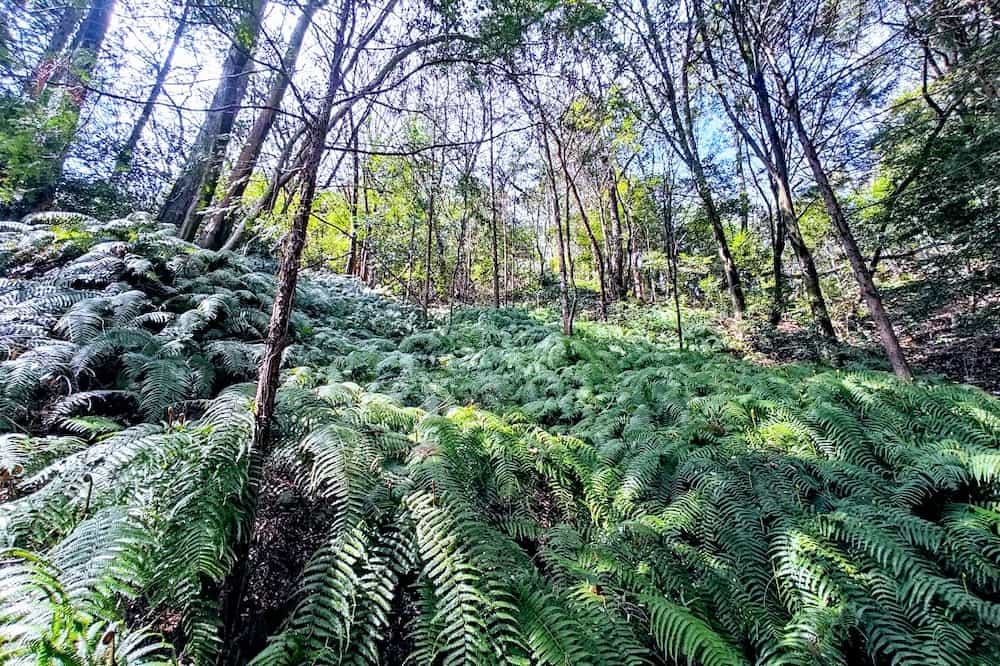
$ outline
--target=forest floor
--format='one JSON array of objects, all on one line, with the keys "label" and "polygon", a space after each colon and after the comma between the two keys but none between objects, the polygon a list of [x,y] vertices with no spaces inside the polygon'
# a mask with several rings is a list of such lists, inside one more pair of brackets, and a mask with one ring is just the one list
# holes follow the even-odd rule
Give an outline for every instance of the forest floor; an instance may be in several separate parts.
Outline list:
[{"label": "forest floor", "polygon": [[[967,327],[953,325],[948,317],[931,318],[920,325],[900,327],[900,338],[912,366],[917,373],[938,375],[953,382],[976,386],[996,396],[1000,396],[1000,321],[992,328],[972,330]],[[796,324],[784,324],[764,335],[759,335],[746,342],[750,350],[734,349],[733,353],[759,363],[772,364],[806,361],[837,364],[848,359],[859,361],[874,368],[886,369],[877,340],[860,339],[854,344],[845,344],[835,350],[825,347],[815,334]]]},{"label": "forest floor", "polygon": [[[234,664],[342,663],[677,663],[939,663],[939,654],[968,655],[969,663],[1000,664],[1000,519],[994,508],[1000,493],[1000,403],[977,390],[933,378],[906,384],[883,372],[882,353],[860,330],[856,344],[829,345],[796,325],[729,330],[716,312],[684,311],[684,350],[678,350],[675,315],[667,304],[616,303],[608,323],[595,321],[588,299],[571,338],[561,334],[550,296],[520,307],[421,312],[337,275],[307,270],[300,282],[268,456],[263,461],[258,494],[246,445],[253,425],[252,390],[274,290],[272,258],[208,252],[176,239],[171,230],[137,218],[107,223],[85,220],[13,223],[0,233],[0,350],[0,471],[9,475],[0,511],[0,540],[27,554],[0,564],[0,643],[27,657],[56,640],[64,651],[93,650],[93,664],[110,662],[104,647],[80,643],[114,623],[120,653],[154,650],[170,663],[214,663],[220,651]],[[917,367],[989,388],[996,352],[986,321],[912,316],[899,323]],[[218,630],[236,598],[239,621],[223,643]],[[839,596],[844,611],[830,616],[815,590]],[[65,619],[81,629],[51,638],[47,622]]]}]

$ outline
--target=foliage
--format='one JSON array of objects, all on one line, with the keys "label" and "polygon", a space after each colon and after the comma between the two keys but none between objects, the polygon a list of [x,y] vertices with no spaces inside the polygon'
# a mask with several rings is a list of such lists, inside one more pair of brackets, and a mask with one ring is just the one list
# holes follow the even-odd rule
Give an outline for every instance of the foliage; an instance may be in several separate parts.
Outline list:
[{"label": "foliage", "polygon": [[[1000,404],[976,389],[931,382],[901,383],[884,373],[793,365],[763,368],[713,352],[675,350],[666,315],[657,336],[635,326],[586,323],[573,339],[521,310],[462,310],[446,321],[414,329],[413,313],[336,278],[313,274],[304,283],[275,422],[272,461],[288,468],[299,492],[333,508],[282,619],[254,664],[384,663],[394,627],[405,626],[403,649],[415,663],[797,663],[1000,664]],[[110,224],[46,218],[9,231],[5,290],[13,314],[4,321],[11,425],[32,431],[0,438],[0,468],[14,480],[0,509],[0,537],[10,547],[0,585],[0,650],[25,663],[72,654],[78,663],[108,663],[107,645],[115,645],[114,663],[152,663],[176,658],[153,634],[166,613],[183,617],[174,640],[184,663],[211,663],[219,651],[220,587],[234,565],[234,546],[251,528],[252,386],[219,386],[245,378],[244,355],[259,330],[236,314],[265,307],[270,285],[250,258],[199,251],[139,218]],[[169,389],[172,374],[194,377],[212,352],[224,377],[200,394]],[[93,391],[119,391],[136,404],[109,422]],[[54,415],[70,401],[76,420],[24,419],[35,410]],[[97,343],[126,349],[81,367]],[[212,397],[200,410],[184,410],[191,396]],[[9,387],[20,385],[40,403],[24,403]]]}]

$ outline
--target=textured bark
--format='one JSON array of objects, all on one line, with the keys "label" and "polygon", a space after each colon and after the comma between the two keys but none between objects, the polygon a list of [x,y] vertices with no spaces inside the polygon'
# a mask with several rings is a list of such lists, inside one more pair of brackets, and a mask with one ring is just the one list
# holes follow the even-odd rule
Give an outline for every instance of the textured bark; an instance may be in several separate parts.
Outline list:
[{"label": "textured bark", "polygon": [[358,151],[358,133],[355,131],[353,140],[352,169],[352,185],[350,195],[350,209],[351,213],[350,222],[349,249],[346,271],[348,275],[357,275],[359,263],[359,221],[361,176],[360,155]]},{"label": "textured bark", "polygon": [[257,115],[231,171],[226,191],[205,223],[201,243],[204,247],[216,249],[229,234],[240,202],[247,187],[264,145],[274,124],[281,104],[289,85],[306,35],[316,12],[324,3],[316,0],[306,4],[295,25],[279,67],[269,88],[267,99]]},{"label": "textured bark", "polygon": [[775,71],[775,78],[782,103],[786,109],[807,160],[829,216],[859,287],[894,372],[899,378],[907,381],[912,380],[912,373],[891,321],[886,311],[881,297],[827,174],[824,169],[816,147],[803,122],[796,98],[790,92],[782,76]]},{"label": "textured bark", "polygon": [[678,262],[679,244],[673,218],[672,197],[672,188],[664,184],[664,228],[666,236],[668,256],[668,276],[670,280],[676,319],[676,327],[678,338],[678,349],[684,349],[683,332],[679,287]]},{"label": "textured bark", "polygon": [[243,37],[232,42],[222,67],[222,74],[209,108],[181,175],[174,183],[159,214],[159,221],[180,227],[179,235],[186,240],[194,240],[199,222],[198,214],[212,199],[234,124],[245,94],[252,66],[251,56],[260,32],[262,12],[267,0],[255,0],[235,33]]},{"label": "textured bark", "polygon": [[69,0],[62,9],[57,22],[53,29],[47,46],[40,61],[35,68],[34,80],[32,84],[35,96],[40,95],[49,79],[54,72],[54,67],[57,60],[70,41],[87,8],[87,3],[83,0]]},{"label": "textured bark", "polygon": [[428,317],[432,283],[432,244],[434,228],[435,202],[435,191],[433,186],[429,195],[427,217],[427,232],[425,241],[425,256],[424,261],[425,275],[423,301],[423,313],[425,318]]},{"label": "textured bark", "polygon": [[804,241],[794,209],[790,174],[786,154],[786,144],[778,130],[766,84],[761,68],[760,44],[751,37],[747,24],[747,14],[737,5],[730,5],[728,19],[731,24],[735,45],[757,104],[758,115],[765,134],[764,146],[751,134],[746,124],[734,109],[720,82],[720,69],[714,57],[712,36],[709,32],[700,0],[696,0],[693,5],[704,46],[703,51],[714,79],[719,98],[737,133],[737,138],[742,137],[747,146],[766,167],[778,213],[773,240],[775,285],[775,297],[772,321],[776,326],[784,310],[784,295],[779,289],[779,282],[783,283],[780,258],[784,248],[784,241],[786,234],[801,267],[803,282],[814,320],[823,335],[830,339],[835,339],[835,333],[822,292],[812,253]]},{"label": "textured bark", "polygon": [[[352,2],[344,2],[332,63],[329,72],[326,92],[315,115],[307,128],[306,142],[298,178],[298,206],[292,220],[291,227],[282,240],[280,264],[276,278],[276,291],[265,339],[255,397],[255,424],[251,447],[251,467],[260,470],[272,447],[270,432],[273,419],[282,358],[287,342],[287,334],[313,202],[315,198],[317,174],[324,153],[328,125],[336,94],[342,83],[341,62],[344,55],[346,30]],[[240,620],[240,605],[246,588],[249,570],[249,538],[242,538],[236,551],[236,565],[230,575],[228,590],[223,606],[223,662],[229,664],[247,663],[252,655],[241,655],[242,644],[236,638]],[[256,502],[259,486],[259,476],[252,476],[249,492],[252,502]]]},{"label": "textured bark", "polygon": [[772,179],[770,188],[780,214],[774,216],[768,206],[769,225],[771,231],[772,253],[772,269],[774,284],[770,322],[772,326],[777,326],[780,322],[786,309],[785,286],[785,278],[783,268],[783,256],[785,245],[785,238],[787,231],[787,220],[785,215],[781,214],[782,206],[782,196],[779,192],[776,181]]}]

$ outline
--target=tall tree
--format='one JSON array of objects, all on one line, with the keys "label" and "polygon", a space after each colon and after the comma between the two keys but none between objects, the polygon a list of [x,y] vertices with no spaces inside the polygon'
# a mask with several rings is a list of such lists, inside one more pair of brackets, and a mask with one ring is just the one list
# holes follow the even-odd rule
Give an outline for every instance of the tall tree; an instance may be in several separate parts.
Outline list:
[{"label": "tall tree", "polygon": [[[63,173],[70,146],[78,128],[80,113],[94,74],[115,7],[115,0],[93,0],[74,37],[68,54],[61,65],[46,79],[45,92],[55,95],[55,102],[48,105],[60,116],[58,123],[63,130],[59,148],[45,170],[39,184],[25,199],[26,207],[32,210],[44,210],[50,208]],[[66,26],[60,25],[56,30],[61,30]]]},{"label": "tall tree", "polygon": [[261,152],[279,112],[282,101],[291,83],[297,61],[308,30],[317,11],[325,4],[325,0],[308,0],[300,14],[270,86],[266,100],[257,115],[229,176],[229,186],[205,222],[201,245],[216,250],[228,237],[241,200]]},{"label": "tall tree", "polygon": [[250,4],[241,6],[232,35],[231,43],[221,69],[220,79],[198,134],[185,162],[181,175],[173,184],[159,213],[159,221],[180,227],[179,235],[186,240],[194,240],[199,222],[199,212],[211,201],[220,173],[226,149],[246,91],[252,67],[251,58],[261,30],[262,12],[268,0],[246,0]]},{"label": "tall tree", "polygon": [[[809,6],[796,5],[792,2],[778,7],[784,11],[769,17],[768,25],[777,27],[755,33],[754,38],[761,44],[778,97],[785,110],[803,152],[832,224],[894,372],[900,379],[911,380],[912,372],[876,285],[824,163],[817,138],[820,134],[822,117],[814,117],[814,127],[807,127],[802,105],[803,85],[813,84],[810,95],[821,100],[818,113],[832,113],[836,108],[837,96],[844,94],[845,80],[830,80],[831,67],[836,63],[838,76],[850,81],[849,77],[857,73],[862,78],[870,76],[865,60],[867,56],[859,46],[865,27],[863,18],[856,24],[847,26],[854,21],[834,10],[827,12],[821,0],[812,0]],[[844,29],[854,33],[847,39],[851,53],[841,59],[835,57],[840,46],[831,40]],[[872,81],[860,81],[860,90],[854,90],[852,95],[863,95]],[[840,112],[847,114],[854,105],[849,102]]]},{"label": "tall tree", "polygon": [[123,174],[128,170],[132,162],[135,152],[146,126],[154,111],[171,69],[176,51],[188,27],[188,19],[191,8],[190,0],[185,0],[174,30],[171,41],[163,60],[157,67],[154,83],[125,143],[121,147],[116,157],[115,170],[117,174]]},{"label": "tall tree", "polygon": [[[767,170],[779,217],[774,236],[775,278],[775,307],[773,317],[780,319],[783,300],[780,259],[786,233],[802,269],[803,282],[814,321],[823,335],[833,340],[835,334],[820,284],[819,277],[812,254],[803,237],[795,210],[786,142],[779,131],[763,72],[764,60],[759,41],[753,39],[750,25],[752,8],[742,0],[727,0],[720,6],[724,19],[715,25],[728,23],[729,31],[714,33],[706,18],[702,0],[692,0],[703,39],[705,57],[722,106],[737,132]],[[741,77],[735,67],[722,67],[716,58],[716,42],[734,45],[737,61],[742,67]],[[744,87],[749,87],[749,97],[756,102],[757,122],[747,119],[740,113],[734,100],[747,97]],[[738,89],[731,94],[723,79],[722,71],[731,72],[728,83]],[[763,127],[763,137],[757,139],[752,131],[755,126]]]},{"label": "tall tree", "polygon": [[[680,8],[677,3],[666,3],[664,16],[654,15],[647,0],[641,0],[638,15],[630,9],[620,5],[621,16],[625,17],[636,35],[657,77],[646,82],[647,74],[635,60],[630,59],[636,82],[666,139],[692,175],[707,218],[710,224],[723,270],[734,318],[742,319],[746,306],[740,274],[730,250],[721,213],[712,191],[701,152],[691,95],[690,73],[695,64],[696,42],[693,22],[682,22],[678,15]],[[661,100],[654,98],[653,90],[656,85]],[[658,109],[666,107],[667,120]]]}]

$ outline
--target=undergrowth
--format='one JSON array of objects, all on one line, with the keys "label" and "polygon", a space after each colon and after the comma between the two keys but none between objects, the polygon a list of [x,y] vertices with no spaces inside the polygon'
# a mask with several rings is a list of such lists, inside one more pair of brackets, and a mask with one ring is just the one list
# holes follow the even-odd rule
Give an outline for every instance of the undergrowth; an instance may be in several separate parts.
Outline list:
[{"label": "undergrowth", "polygon": [[[710,331],[692,337],[696,350],[675,351],[667,327],[585,324],[573,339],[523,310],[465,310],[418,327],[416,314],[340,278],[311,273],[298,291],[295,337],[278,399],[271,466],[288,470],[299,493],[332,509],[282,618],[253,664],[391,663],[389,639],[401,623],[411,663],[618,664],[1000,664],[1000,403],[976,389],[937,382],[900,383],[884,372],[802,365],[762,368],[716,352]],[[249,496],[253,371],[274,284],[259,259],[195,249],[140,217],[109,224],[49,217],[3,227],[0,340],[3,345],[0,454],[0,539],[7,548],[0,574],[0,659],[5,663],[214,663],[220,652],[220,592],[255,518]],[[161,635],[164,616],[180,616],[180,627],[167,638]]]}]

